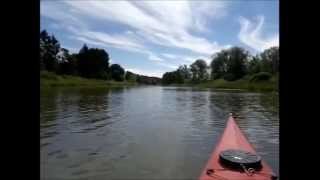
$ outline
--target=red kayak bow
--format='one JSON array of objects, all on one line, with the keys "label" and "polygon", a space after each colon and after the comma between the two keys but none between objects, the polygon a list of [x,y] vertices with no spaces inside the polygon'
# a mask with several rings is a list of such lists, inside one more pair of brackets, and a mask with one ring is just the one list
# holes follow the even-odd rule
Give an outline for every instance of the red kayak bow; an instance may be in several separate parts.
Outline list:
[{"label": "red kayak bow", "polygon": [[[219,142],[216,147],[199,178],[199,180],[273,180],[277,179],[271,168],[257,155],[255,150],[241,131],[235,121],[232,115],[229,118],[225,129],[221,137]],[[240,168],[236,168],[235,166],[229,166],[232,161],[233,165],[238,164]],[[245,157],[245,160],[241,161],[240,160]],[[225,162],[231,162],[228,164]],[[259,164],[259,166],[253,166]],[[250,168],[249,165],[252,165]]]}]

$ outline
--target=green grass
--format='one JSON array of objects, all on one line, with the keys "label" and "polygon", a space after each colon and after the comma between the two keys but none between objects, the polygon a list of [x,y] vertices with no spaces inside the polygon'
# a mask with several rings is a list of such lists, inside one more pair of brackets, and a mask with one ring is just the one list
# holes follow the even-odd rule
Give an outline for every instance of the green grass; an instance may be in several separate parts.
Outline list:
[{"label": "green grass", "polygon": [[110,81],[94,79],[88,79],[76,76],[64,75],[58,75],[54,73],[50,72],[49,72],[44,71],[40,72],[40,86],[41,88],[60,87],[85,87],[96,88],[103,87],[101,88],[110,87],[117,87],[130,86],[135,85],[135,83],[129,82],[124,82]]},{"label": "green grass", "polygon": [[248,75],[239,80],[233,81],[227,81],[223,79],[211,80],[195,84],[196,83],[187,83],[173,86],[186,86],[198,88],[210,88],[228,90],[235,90],[248,91],[269,92],[278,92],[278,75],[274,75],[270,80],[260,81],[250,82],[250,79],[253,77]]},{"label": "green grass", "polygon": [[[40,84],[43,89],[54,87],[75,87],[102,88],[121,87],[132,86],[137,84],[133,82],[125,82],[109,81],[93,79],[88,79],[76,76],[62,75],[58,75],[54,73],[50,72],[42,71],[40,74]],[[223,89],[238,90],[255,91],[259,91],[278,92],[278,76],[273,76],[270,80],[266,81],[250,82],[250,76],[246,76],[240,80],[234,81],[227,81],[223,79],[212,80],[204,82],[197,84],[188,83],[184,84],[176,84],[176,86],[189,86],[199,88],[208,88]]]},{"label": "green grass", "polygon": [[236,89],[240,90],[257,91],[278,91],[278,82],[277,77],[273,77],[269,80],[265,81],[251,82],[248,80],[250,79],[249,77],[245,77],[245,78],[239,80],[233,81],[227,81],[223,79],[212,80],[195,85],[196,87],[205,88],[227,89]]}]

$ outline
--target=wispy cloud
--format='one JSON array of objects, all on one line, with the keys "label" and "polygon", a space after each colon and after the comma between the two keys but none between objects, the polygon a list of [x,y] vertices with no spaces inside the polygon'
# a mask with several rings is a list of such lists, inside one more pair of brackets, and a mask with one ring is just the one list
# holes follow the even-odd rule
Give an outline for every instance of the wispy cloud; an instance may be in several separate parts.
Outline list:
[{"label": "wispy cloud", "polygon": [[180,65],[169,63],[161,62],[157,62],[157,64],[166,68],[171,71],[174,70],[176,70],[179,66]]},{"label": "wispy cloud", "polygon": [[164,53],[161,54],[161,55],[167,58],[171,59],[175,59],[179,58],[179,56],[174,54]]},{"label": "wispy cloud", "polygon": [[91,45],[99,46],[105,48],[111,47],[131,52],[134,52],[148,55],[151,53],[150,52],[147,47],[140,43],[134,39],[128,36],[120,34],[116,34],[106,33],[84,30],[80,31],[82,30],[75,31],[77,30],[72,30],[74,34],[70,37],[72,38],[88,44]]},{"label": "wispy cloud", "polygon": [[196,55],[188,55],[174,54],[165,53],[161,54],[161,55],[172,60],[175,60],[181,64],[178,65],[188,64],[192,63],[198,59],[202,59],[206,61],[208,64],[212,61],[211,60],[210,56]]},{"label": "wispy cloud", "polygon": [[153,53],[150,53],[149,56],[149,60],[154,61],[159,61],[157,62],[165,61],[163,60],[165,59],[161,58]]},{"label": "wispy cloud", "polygon": [[191,28],[191,30],[195,28],[198,30],[206,32],[211,30],[208,27],[208,21],[225,17],[227,15],[229,2],[225,1],[215,1],[213,4],[212,1],[201,1],[203,2],[199,3],[196,1],[190,1],[191,6],[193,11],[192,16],[194,23],[192,24],[194,24]]},{"label": "wispy cloud", "polygon": [[[197,30],[200,31],[204,30],[208,20],[218,18],[225,14],[226,3],[219,1],[209,2],[173,1],[101,1],[62,1],[71,9],[66,13],[58,14],[62,11],[54,11],[55,6],[51,6],[51,4],[43,5],[42,14],[60,21],[73,21],[72,25],[79,27],[77,22],[79,19],[75,17],[89,17],[94,18],[97,20],[106,21],[121,24],[133,29],[131,33],[151,43],[163,46],[186,49],[197,53],[206,54],[211,54],[216,52],[225,47],[217,42],[211,42],[204,38],[192,34],[191,31]],[[78,24],[85,24],[85,21]],[[122,13],[125,8],[126,13]]]},{"label": "wispy cloud", "polygon": [[[84,1],[63,0],[59,1],[41,1],[41,21],[45,17],[53,20],[50,27],[66,33],[64,35],[67,39],[107,49],[111,47],[130,52],[142,54],[144,60],[151,61],[152,67],[147,64],[149,70],[143,70],[135,67],[133,62],[128,68],[134,69],[143,74],[153,74],[158,76],[164,72],[176,69],[179,65],[192,63],[197,59],[203,59],[209,64],[211,55],[223,49],[231,47],[230,44],[218,42],[215,33],[210,33],[220,29],[214,25],[228,15],[228,9],[230,5],[228,1],[155,1]],[[264,23],[264,17],[260,16],[256,22],[243,17],[239,17],[240,31],[233,32],[241,42],[258,51],[261,51],[271,46],[278,45],[279,34],[265,37],[262,30]],[[116,62],[122,65],[124,62]],[[170,51],[165,52],[169,47]]]},{"label": "wispy cloud", "polygon": [[126,67],[126,70],[129,71],[130,71],[137,74],[144,75],[152,76],[157,77],[162,77],[162,75],[164,72],[160,70],[151,70],[147,69],[135,68]]},{"label": "wispy cloud", "polygon": [[41,16],[49,18],[54,20],[58,22],[60,27],[68,28],[69,27],[73,27],[84,28],[86,27],[86,23],[85,23],[80,19],[77,16],[77,12],[67,7],[64,1],[42,1],[41,3],[40,12]]},{"label": "wispy cloud", "polygon": [[262,37],[262,28],[264,24],[264,16],[258,16],[257,19],[257,24],[255,25],[254,23],[247,19],[243,17],[239,17],[240,27],[241,25],[240,31],[238,35],[239,40],[243,43],[256,50],[257,51],[262,51],[270,47],[279,45],[279,34],[277,33],[271,36],[267,37]]}]

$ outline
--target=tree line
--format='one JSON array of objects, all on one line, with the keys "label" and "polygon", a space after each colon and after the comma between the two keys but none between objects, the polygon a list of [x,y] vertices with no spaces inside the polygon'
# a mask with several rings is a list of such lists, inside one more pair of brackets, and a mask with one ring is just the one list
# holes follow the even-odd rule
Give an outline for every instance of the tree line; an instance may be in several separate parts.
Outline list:
[{"label": "tree line", "polygon": [[173,84],[194,83],[198,83],[209,80],[223,79],[227,81],[233,81],[238,80],[247,76],[251,76],[251,80],[266,80],[270,79],[273,75],[277,75],[279,71],[279,47],[272,47],[263,51],[263,52],[255,55],[251,55],[248,51],[240,47],[231,47],[231,48],[223,50],[211,56],[211,62],[209,66],[203,59],[198,59],[188,67],[187,65],[182,65],[176,70],[171,72],[167,72],[163,74],[162,81],[163,84]]},{"label": "tree line", "polygon": [[118,64],[110,64],[110,57],[108,53],[103,49],[95,48],[89,48],[85,43],[78,53],[70,54],[66,48],[62,48],[59,42],[54,35],[49,35],[45,29],[40,32],[40,71],[46,71],[53,72],[60,75],[69,75],[80,76],[86,78],[100,79],[107,80],[124,81],[135,82],[145,84],[159,84],[161,80],[160,78],[145,76],[134,73],[126,70]]}]

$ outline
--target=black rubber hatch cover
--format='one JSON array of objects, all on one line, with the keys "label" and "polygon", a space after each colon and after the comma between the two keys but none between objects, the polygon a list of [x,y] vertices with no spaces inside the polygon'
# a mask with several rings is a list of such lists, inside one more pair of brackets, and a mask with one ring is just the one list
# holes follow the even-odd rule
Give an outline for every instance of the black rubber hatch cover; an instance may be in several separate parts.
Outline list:
[{"label": "black rubber hatch cover", "polygon": [[261,157],[255,154],[241,150],[233,149],[227,149],[229,150],[222,151],[219,155],[220,161],[225,165],[230,166],[236,168],[241,168],[243,164],[246,168],[257,168],[261,167]]}]

